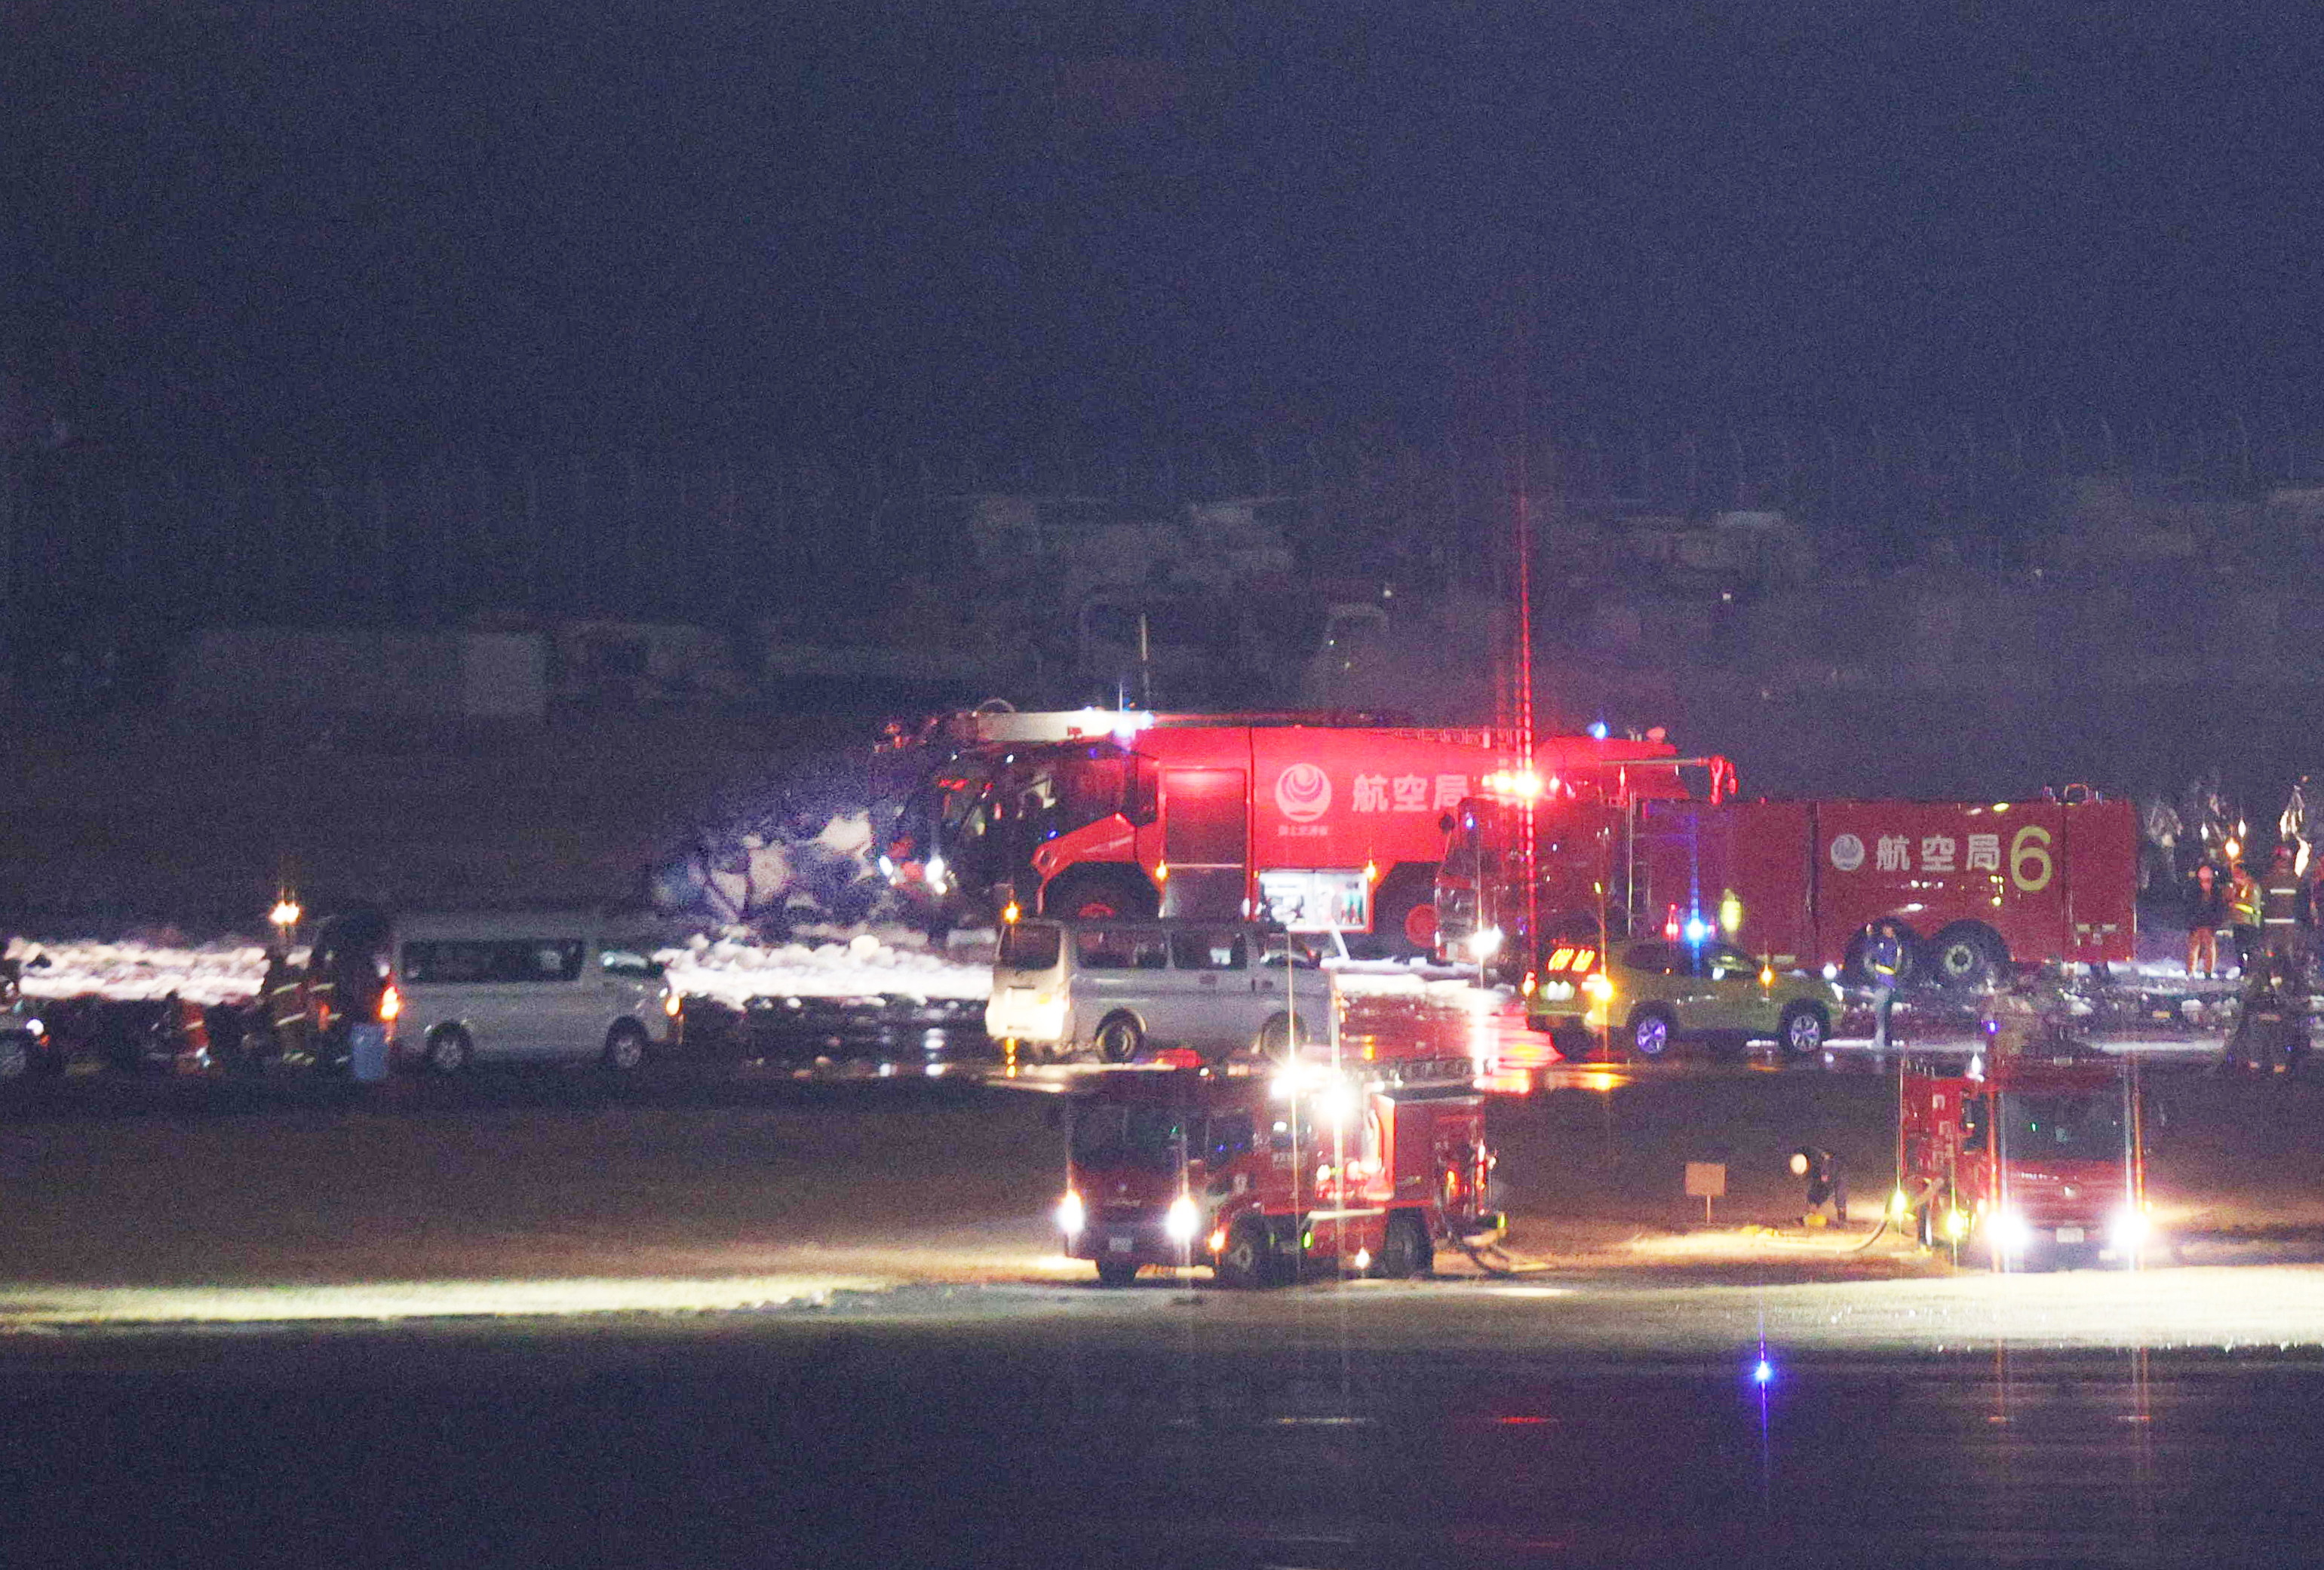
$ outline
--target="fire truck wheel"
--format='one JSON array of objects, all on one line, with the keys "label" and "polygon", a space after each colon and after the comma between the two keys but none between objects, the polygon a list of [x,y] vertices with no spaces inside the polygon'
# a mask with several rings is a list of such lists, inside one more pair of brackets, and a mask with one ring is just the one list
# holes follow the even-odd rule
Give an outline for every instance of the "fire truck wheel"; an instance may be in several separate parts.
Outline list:
[{"label": "fire truck wheel", "polygon": [[1133,1282],[1139,1272],[1139,1266],[1133,1261],[1105,1259],[1097,1262],[1097,1275],[1101,1286],[1110,1289],[1126,1288]]},{"label": "fire truck wheel", "polygon": [[1675,1022],[1668,1011],[1656,1007],[1643,1007],[1634,1012],[1628,1024],[1630,1043],[1635,1055],[1644,1059],[1657,1061],[1669,1054],[1672,1046]]},{"label": "fire truck wheel", "polygon": [[1434,868],[1406,864],[1395,867],[1382,880],[1374,898],[1374,926],[1367,949],[1371,957],[1402,959],[1422,956],[1433,952],[1437,925],[1434,897]]},{"label": "fire truck wheel", "polygon": [[429,1069],[441,1075],[455,1075],[467,1068],[473,1060],[473,1045],[466,1031],[456,1025],[443,1025],[431,1032],[427,1039],[424,1060]]},{"label": "fire truck wheel", "polygon": [[1377,1265],[1379,1276],[1399,1280],[1427,1273],[1433,1267],[1433,1244],[1420,1218],[1408,1211],[1397,1213],[1389,1217]]},{"label": "fire truck wheel", "polygon": [[1128,868],[1084,868],[1066,872],[1042,893],[1041,908],[1044,914],[1086,919],[1123,918],[1148,919],[1156,914],[1159,904],[1154,889],[1142,874]]},{"label": "fire truck wheel", "polygon": [[1831,1024],[1827,1011],[1812,1003],[1794,1003],[1784,1010],[1780,1025],[1780,1039],[1784,1051],[1795,1058],[1812,1057],[1821,1051],[1830,1034]]},{"label": "fire truck wheel", "polygon": [[1988,980],[2000,965],[2004,952],[1997,936],[1978,923],[1960,923],[1942,930],[1930,947],[1930,963],[1935,978],[1942,986],[1968,988],[1979,987]]},{"label": "fire truck wheel", "polygon": [[1110,1063],[1129,1063],[1136,1059],[1144,1045],[1143,1032],[1137,1020],[1127,1015],[1114,1015],[1102,1021],[1093,1033],[1093,1042],[1100,1060]]},{"label": "fire truck wheel", "polygon": [[1219,1284],[1239,1290],[1252,1290],[1269,1283],[1276,1272],[1268,1237],[1262,1224],[1247,1216],[1233,1223],[1214,1266]]}]

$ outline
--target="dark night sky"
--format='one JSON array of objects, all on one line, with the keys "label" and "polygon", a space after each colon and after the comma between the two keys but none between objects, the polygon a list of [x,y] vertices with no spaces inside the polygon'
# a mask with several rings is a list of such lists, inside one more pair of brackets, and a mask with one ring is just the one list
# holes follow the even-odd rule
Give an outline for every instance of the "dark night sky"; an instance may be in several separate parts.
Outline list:
[{"label": "dark night sky", "polygon": [[1543,409],[1795,415],[2303,405],[2319,367],[2324,163],[2313,5],[1923,6],[1849,3],[1177,6],[653,4],[0,1],[0,175],[15,194],[0,223],[0,360],[97,442],[286,451],[680,441],[960,446],[1061,434],[1240,431],[1384,418],[1421,432],[1464,417],[1533,300],[1530,381]]}]

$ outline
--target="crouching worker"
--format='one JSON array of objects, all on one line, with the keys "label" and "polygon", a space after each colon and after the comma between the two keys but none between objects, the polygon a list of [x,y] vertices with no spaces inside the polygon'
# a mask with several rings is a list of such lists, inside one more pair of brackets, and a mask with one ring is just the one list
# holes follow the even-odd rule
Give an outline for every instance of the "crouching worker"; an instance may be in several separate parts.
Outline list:
[{"label": "crouching worker", "polygon": [[1794,1150],[1788,1162],[1793,1174],[1805,1179],[1805,1200],[1807,1208],[1803,1224],[1812,1227],[1849,1222],[1846,1181],[1839,1158],[1830,1152],[1810,1145]]}]

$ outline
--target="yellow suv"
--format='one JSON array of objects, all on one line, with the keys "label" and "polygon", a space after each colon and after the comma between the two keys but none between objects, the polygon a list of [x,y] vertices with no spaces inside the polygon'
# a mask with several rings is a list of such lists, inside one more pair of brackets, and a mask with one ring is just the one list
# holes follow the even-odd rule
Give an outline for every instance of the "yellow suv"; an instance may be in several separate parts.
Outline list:
[{"label": "yellow suv", "polygon": [[1728,1051],[1740,1051],[1751,1039],[1772,1039],[1794,1057],[1820,1052],[1841,1009],[1842,994],[1830,982],[1798,971],[1779,972],[1724,942],[1685,943],[1653,938],[1615,941],[1606,954],[1589,945],[1560,946],[1530,981],[1526,1002],[1529,1024],[1549,1033],[1563,1056],[1572,1059],[1592,1056],[1599,1042],[1621,1046],[1641,1060],[1661,1060],[1682,1040],[1694,1040]]}]

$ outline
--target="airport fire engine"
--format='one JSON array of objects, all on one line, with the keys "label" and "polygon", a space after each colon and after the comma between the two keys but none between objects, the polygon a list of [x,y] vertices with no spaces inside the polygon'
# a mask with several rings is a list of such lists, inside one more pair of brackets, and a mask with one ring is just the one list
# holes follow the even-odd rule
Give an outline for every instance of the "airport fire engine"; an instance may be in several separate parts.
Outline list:
[{"label": "airport fire engine", "polygon": [[1923,1244],[1971,1252],[1999,1271],[2096,1262],[2134,1266],[2148,1236],[2142,1109],[2134,1065],[2085,1051],[2015,1051],[2004,1049],[1961,1065],[1906,1060],[1900,1082],[1896,1213],[1916,1221]]},{"label": "airport fire engine", "polygon": [[[2132,804],[2069,793],[2066,799],[2009,803],[1874,801],[1676,800],[1545,780],[1537,801],[1489,794],[1461,805],[1449,835],[1437,895],[1447,945],[1491,923],[1514,932],[1524,910],[1535,911],[1549,943],[1658,933],[1674,941],[1720,939],[1782,970],[1834,966],[1854,973],[1875,923],[1895,921],[1907,950],[1909,976],[1960,987],[1982,983],[2016,961],[2120,962],[2135,952],[2138,831]],[[1523,818],[1534,822],[1533,893],[1526,887]],[[1510,971],[1535,963],[1533,945],[1512,945]]]},{"label": "airport fire engine", "polygon": [[[1425,951],[1435,935],[1434,886],[1447,814],[1526,757],[1516,738],[1489,730],[1434,730],[1370,722],[1366,717],[1307,714],[1172,715],[1092,711],[1051,713],[981,712],[940,718],[898,750],[925,762],[924,781],[908,797],[884,856],[890,881],[925,900],[933,921],[991,917],[1008,907],[1074,916],[1268,917],[1296,932],[1370,934],[1374,947],[1401,953]],[[1670,755],[1663,742],[1548,736],[1532,748],[1536,767],[1593,767]]]},{"label": "airport fire engine", "polygon": [[1068,1181],[1056,1216],[1067,1256],[1093,1262],[1103,1285],[1126,1286],[1143,1267],[1209,1266],[1223,1286],[1253,1287],[1288,1282],[1311,1271],[1407,1277],[1431,1270],[1437,1244],[1459,1240],[1474,1246],[1500,1235],[1502,1218],[1484,1207],[1493,1158],[1485,1143],[1482,1106],[1470,1058],[1415,1058],[1334,1063],[1317,1051],[1277,1062],[1104,1070],[1070,1104]]}]

